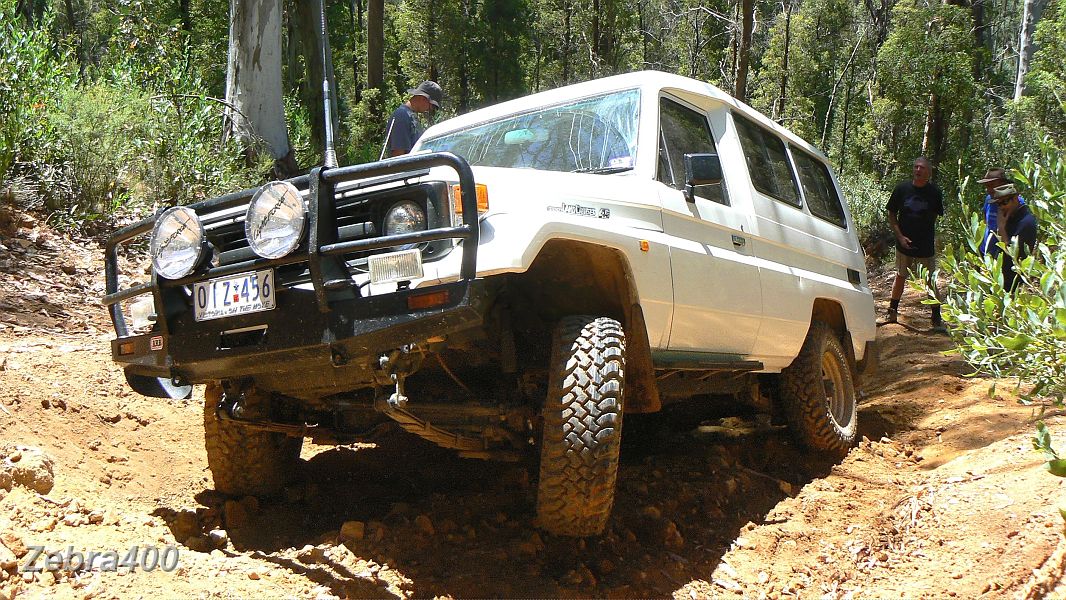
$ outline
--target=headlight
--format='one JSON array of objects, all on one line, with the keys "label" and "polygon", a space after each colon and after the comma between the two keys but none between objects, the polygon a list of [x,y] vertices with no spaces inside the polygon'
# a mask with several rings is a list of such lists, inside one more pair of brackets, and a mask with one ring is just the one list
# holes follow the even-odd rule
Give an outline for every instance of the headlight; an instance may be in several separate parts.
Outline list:
[{"label": "headlight", "polygon": [[[402,201],[390,207],[385,216],[383,229],[386,236],[425,230],[427,222],[425,213],[418,203],[411,201]],[[398,250],[412,248],[415,244],[407,244],[394,248]]]},{"label": "headlight", "polygon": [[249,205],[245,217],[245,233],[250,246],[255,253],[261,257],[274,259],[283,257],[293,251],[302,240],[306,218],[306,209],[298,189],[289,182],[273,182],[265,185],[256,192]]},{"label": "headlight", "polygon": [[187,207],[174,207],[165,211],[156,222],[151,238],[150,250],[154,269],[159,276],[169,279],[179,279],[190,274],[200,262],[205,248],[203,228],[195,212]]}]

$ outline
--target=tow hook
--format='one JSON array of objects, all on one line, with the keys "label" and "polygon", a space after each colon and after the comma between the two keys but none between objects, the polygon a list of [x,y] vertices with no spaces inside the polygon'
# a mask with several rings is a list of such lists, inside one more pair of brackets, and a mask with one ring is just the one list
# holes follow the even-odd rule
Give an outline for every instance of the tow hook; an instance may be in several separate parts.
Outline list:
[{"label": "tow hook", "polygon": [[243,407],[239,405],[240,394],[232,394],[223,392],[218,406],[216,410],[216,414],[221,421],[228,418],[239,419],[244,412]]},{"label": "tow hook", "polygon": [[405,377],[404,376],[393,373],[392,378],[395,384],[395,392],[389,397],[387,401],[390,406],[395,409],[401,409],[405,408],[408,402],[408,397],[405,395],[404,390]]}]

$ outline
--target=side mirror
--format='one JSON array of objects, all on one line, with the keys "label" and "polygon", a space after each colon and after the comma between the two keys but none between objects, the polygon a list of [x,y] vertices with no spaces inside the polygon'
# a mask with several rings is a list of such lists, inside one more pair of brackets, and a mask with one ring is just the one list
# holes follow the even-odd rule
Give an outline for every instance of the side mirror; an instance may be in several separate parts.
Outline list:
[{"label": "side mirror", "polygon": [[717,154],[701,153],[699,154],[684,154],[684,160],[686,180],[685,195],[688,202],[695,202],[694,188],[701,185],[718,184],[723,180],[720,158]]}]

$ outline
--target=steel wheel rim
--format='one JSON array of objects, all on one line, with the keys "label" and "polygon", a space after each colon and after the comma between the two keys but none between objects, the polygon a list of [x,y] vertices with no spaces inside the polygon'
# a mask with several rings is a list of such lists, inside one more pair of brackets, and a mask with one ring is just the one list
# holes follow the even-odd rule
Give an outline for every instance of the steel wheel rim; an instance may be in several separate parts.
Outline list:
[{"label": "steel wheel rim", "polygon": [[822,358],[822,379],[826,402],[831,416],[838,425],[845,425],[851,421],[853,408],[845,392],[844,379],[840,363],[831,352],[825,351]]}]

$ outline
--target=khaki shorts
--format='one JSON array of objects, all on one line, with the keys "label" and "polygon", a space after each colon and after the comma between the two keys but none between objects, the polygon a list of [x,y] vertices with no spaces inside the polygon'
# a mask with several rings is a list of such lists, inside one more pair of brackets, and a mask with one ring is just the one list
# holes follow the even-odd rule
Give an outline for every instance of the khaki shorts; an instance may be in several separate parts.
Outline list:
[{"label": "khaki shorts", "polygon": [[896,272],[904,276],[917,275],[917,266],[922,265],[927,269],[927,273],[933,273],[936,267],[936,261],[935,256],[925,257],[913,257],[905,254],[897,249],[896,252]]}]

